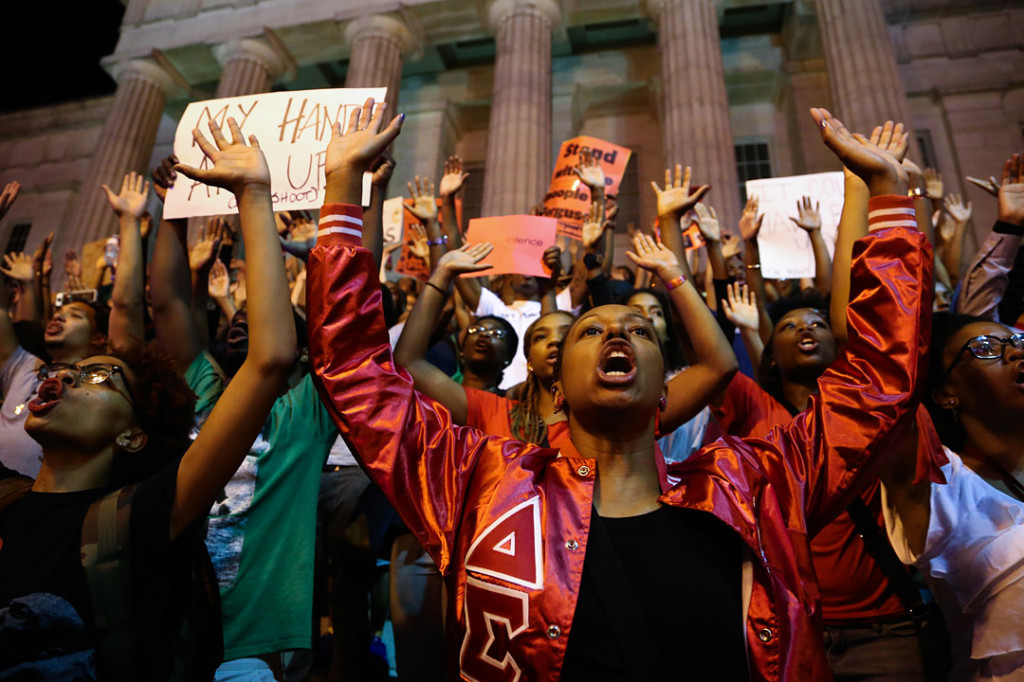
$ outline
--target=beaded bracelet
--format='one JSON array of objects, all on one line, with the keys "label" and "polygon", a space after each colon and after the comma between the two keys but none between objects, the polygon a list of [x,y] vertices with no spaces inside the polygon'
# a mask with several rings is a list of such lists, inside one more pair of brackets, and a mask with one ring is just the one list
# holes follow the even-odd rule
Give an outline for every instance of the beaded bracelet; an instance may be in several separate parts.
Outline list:
[{"label": "beaded bracelet", "polygon": [[442,235],[435,239],[430,239],[426,242],[428,246],[437,246],[446,245],[448,242],[448,235]]}]

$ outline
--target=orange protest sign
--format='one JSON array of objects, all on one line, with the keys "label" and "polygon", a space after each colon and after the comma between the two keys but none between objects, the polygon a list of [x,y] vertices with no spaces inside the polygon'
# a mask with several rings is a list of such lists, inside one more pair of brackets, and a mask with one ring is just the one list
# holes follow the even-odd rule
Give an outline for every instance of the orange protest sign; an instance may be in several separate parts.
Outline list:
[{"label": "orange protest sign", "polygon": [[[429,263],[423,257],[416,255],[417,251],[426,254],[429,248],[425,243],[427,237],[419,236],[416,228],[419,224],[418,220],[407,211],[403,209],[403,244],[398,262],[395,267],[396,272],[426,281],[429,277],[431,270]],[[440,225],[443,218],[442,198],[437,198],[438,212],[437,220]],[[457,221],[461,224],[462,215],[461,210],[461,199],[455,199]],[[412,206],[412,199],[406,198],[403,203]]]},{"label": "orange protest sign", "polygon": [[463,276],[477,276],[507,274],[519,274],[542,277],[549,277],[549,273],[542,264],[542,257],[545,250],[555,244],[557,221],[552,218],[537,216],[514,215],[470,220],[466,238],[467,243],[490,242],[495,248],[482,262],[494,266],[490,269],[479,273],[471,273]]},{"label": "orange protest sign", "polygon": [[[687,252],[695,250],[705,246],[705,241],[701,233],[698,225],[696,221],[691,221],[686,229],[682,229],[683,244]],[[653,226],[653,232],[657,237],[660,242],[661,238],[660,228],[657,220],[655,220]]]},{"label": "orange protest sign", "polygon": [[562,143],[544,203],[545,216],[558,219],[558,233],[581,240],[581,228],[590,206],[591,201],[589,188],[580,181],[573,169],[578,164],[580,150],[588,148],[600,163],[605,175],[605,194],[617,194],[631,154],[629,149],[594,137],[578,136]]}]

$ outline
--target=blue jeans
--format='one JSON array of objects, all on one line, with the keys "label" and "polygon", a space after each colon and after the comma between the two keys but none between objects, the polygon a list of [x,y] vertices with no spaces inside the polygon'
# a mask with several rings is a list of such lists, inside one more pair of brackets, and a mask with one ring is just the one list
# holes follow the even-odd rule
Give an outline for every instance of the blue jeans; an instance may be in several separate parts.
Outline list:
[{"label": "blue jeans", "polygon": [[925,680],[916,628],[911,620],[896,622],[867,624],[852,626],[825,626],[824,639],[825,651],[836,682],[921,682]]}]

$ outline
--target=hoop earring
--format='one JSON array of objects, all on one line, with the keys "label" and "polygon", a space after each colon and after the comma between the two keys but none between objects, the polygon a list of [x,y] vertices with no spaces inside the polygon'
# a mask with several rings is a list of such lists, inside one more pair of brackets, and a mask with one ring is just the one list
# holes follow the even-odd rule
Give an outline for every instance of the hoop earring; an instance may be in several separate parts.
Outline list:
[{"label": "hoop earring", "polygon": [[563,395],[560,395],[554,398],[553,413],[557,414],[563,410],[565,402],[565,399]]}]

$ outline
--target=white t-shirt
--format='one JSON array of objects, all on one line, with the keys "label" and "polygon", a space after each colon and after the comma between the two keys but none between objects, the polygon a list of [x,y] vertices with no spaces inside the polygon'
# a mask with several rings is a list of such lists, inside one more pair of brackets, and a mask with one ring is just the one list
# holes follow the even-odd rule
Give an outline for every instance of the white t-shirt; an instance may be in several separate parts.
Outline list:
[{"label": "white t-shirt", "polygon": [[[479,302],[475,313],[477,317],[492,315],[506,320],[513,326],[518,336],[518,344],[515,356],[511,364],[504,370],[503,379],[499,387],[503,389],[507,389],[525,380],[527,375],[527,360],[523,352],[523,345],[526,329],[541,316],[541,303],[537,301],[515,301],[509,305],[486,287],[482,287]],[[570,289],[567,287],[556,296],[558,310],[572,312],[572,301]]]},{"label": "white t-shirt", "polygon": [[899,516],[890,506],[883,485],[883,507],[888,535],[894,549],[904,563],[913,565],[921,571],[946,619],[953,645],[953,669],[950,681],[1024,681],[1024,504],[992,486],[963,463],[959,456],[945,449],[950,462],[941,468],[948,484],[931,484],[929,523],[924,551],[919,557],[911,551]]}]

